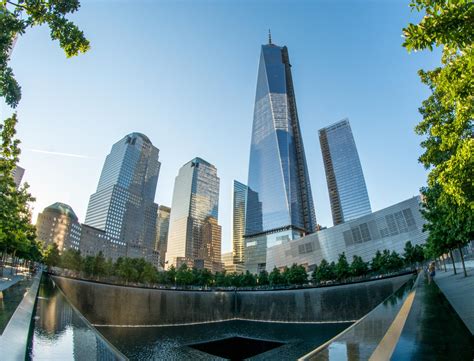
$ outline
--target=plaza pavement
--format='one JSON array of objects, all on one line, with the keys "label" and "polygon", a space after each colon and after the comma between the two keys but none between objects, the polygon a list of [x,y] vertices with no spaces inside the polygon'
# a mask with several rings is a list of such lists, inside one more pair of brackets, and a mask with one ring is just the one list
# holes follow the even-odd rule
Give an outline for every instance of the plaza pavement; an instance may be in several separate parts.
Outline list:
[{"label": "plaza pavement", "polygon": [[474,262],[470,261],[466,266],[468,277],[465,277],[463,272],[461,263],[456,263],[456,266],[458,274],[454,275],[452,268],[446,272],[440,270],[437,271],[434,280],[456,312],[470,331],[473,336],[474,334]]}]

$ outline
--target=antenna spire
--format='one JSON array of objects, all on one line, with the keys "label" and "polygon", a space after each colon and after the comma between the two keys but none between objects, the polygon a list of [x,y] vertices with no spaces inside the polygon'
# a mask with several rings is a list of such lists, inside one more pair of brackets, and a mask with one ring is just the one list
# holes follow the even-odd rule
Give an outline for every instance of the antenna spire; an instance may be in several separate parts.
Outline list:
[{"label": "antenna spire", "polygon": [[268,38],[269,44],[272,44],[271,31],[269,28],[268,33]]}]

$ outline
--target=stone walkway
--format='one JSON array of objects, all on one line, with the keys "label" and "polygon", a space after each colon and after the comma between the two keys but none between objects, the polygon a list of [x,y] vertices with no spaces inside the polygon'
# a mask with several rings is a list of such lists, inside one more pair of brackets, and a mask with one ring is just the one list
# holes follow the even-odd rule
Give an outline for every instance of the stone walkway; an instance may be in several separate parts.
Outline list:
[{"label": "stone walkway", "polygon": [[474,268],[468,268],[467,271],[468,277],[465,278],[461,267],[456,263],[458,274],[454,275],[451,269],[447,272],[441,271],[436,271],[435,281],[436,283],[469,330],[473,336],[474,334]]}]

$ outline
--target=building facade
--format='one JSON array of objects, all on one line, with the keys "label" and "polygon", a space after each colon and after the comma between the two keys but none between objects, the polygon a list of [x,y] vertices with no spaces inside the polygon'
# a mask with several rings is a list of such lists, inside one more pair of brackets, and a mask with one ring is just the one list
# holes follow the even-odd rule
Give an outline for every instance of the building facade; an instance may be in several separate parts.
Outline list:
[{"label": "building facade", "polygon": [[316,230],[316,220],[309,177],[297,111],[289,57],[287,47],[282,47],[272,44],[270,40],[268,44],[262,46],[258,73],[249,164],[248,185],[250,194],[247,198],[246,225],[245,238],[247,259],[246,266],[252,273],[266,268],[266,248],[299,238]]},{"label": "building facade", "polygon": [[78,218],[71,207],[63,203],[57,202],[43,209],[43,212],[39,213],[36,225],[37,239],[42,241],[45,247],[51,244],[55,243],[58,247],[59,252],[61,253],[69,249],[79,250],[80,239],[81,235],[81,227]]},{"label": "building facade", "polygon": [[319,137],[325,170],[333,220],[333,224],[337,225],[342,223],[371,213],[371,208],[365,181],[358,153],[350,125],[349,120],[345,119],[332,125],[319,130]]},{"label": "building facade", "polygon": [[169,222],[170,218],[171,208],[161,205],[158,208],[157,220],[156,229],[156,238],[155,251],[159,252],[160,261],[160,265],[164,268],[166,249],[167,251],[167,241],[169,229]]},{"label": "building facade", "polygon": [[222,253],[221,257],[223,268],[223,270],[227,272],[228,273],[245,273],[245,265],[243,264],[238,263],[234,263],[234,256],[233,251],[230,252]]},{"label": "building facade", "polygon": [[420,211],[421,198],[417,196],[370,214],[309,235],[295,241],[275,246],[268,249],[267,262],[267,271],[271,271],[273,267],[282,268],[286,266],[290,266],[294,263],[303,265],[311,271],[324,259],[330,262],[337,262],[339,254],[345,252],[348,262],[352,262],[354,255],[360,256],[366,262],[373,258],[377,250],[382,251],[386,249],[402,254],[407,241],[410,241],[413,245],[425,243],[428,235],[423,229],[424,220]]},{"label": "building facade", "polygon": [[114,262],[120,257],[126,257],[127,253],[126,245],[114,242],[107,236],[105,231],[83,224],[81,226],[81,233],[79,249],[83,257],[90,256],[95,256],[101,252],[106,259],[110,259]]},{"label": "building facade", "polygon": [[198,251],[198,257],[194,261],[194,267],[201,269],[205,268],[213,272],[221,272],[223,269],[221,258],[221,248],[222,230],[220,225],[218,225],[216,218],[210,216],[207,217],[202,225],[201,232],[201,244]]},{"label": "building facade", "polygon": [[244,238],[245,232],[245,226],[247,202],[248,188],[245,184],[234,180],[233,185],[233,199],[232,232],[232,244],[233,264],[244,264],[245,250]]},{"label": "building facade", "polygon": [[113,145],[110,153],[106,158],[96,192],[91,195],[86,215],[85,224],[100,230],[103,230],[112,243],[126,247],[126,256],[136,258],[143,258],[152,261],[156,238],[156,229],[157,205],[154,201],[160,167],[159,156],[159,151],[146,136],[140,133],[131,133]]},{"label": "building facade", "polygon": [[19,188],[25,171],[25,169],[21,167],[17,166],[16,166],[12,173],[16,187]]},{"label": "building facade", "polygon": [[[189,267],[195,267],[195,260],[198,260],[204,244],[203,235],[203,227],[206,222],[215,222],[217,226],[218,214],[219,180],[215,166],[200,158],[195,158],[181,167],[175,181],[172,201],[166,258],[166,268],[172,265],[178,267],[185,262]],[[220,263],[220,248],[216,261]],[[197,266],[201,266],[203,262],[199,261]]]}]

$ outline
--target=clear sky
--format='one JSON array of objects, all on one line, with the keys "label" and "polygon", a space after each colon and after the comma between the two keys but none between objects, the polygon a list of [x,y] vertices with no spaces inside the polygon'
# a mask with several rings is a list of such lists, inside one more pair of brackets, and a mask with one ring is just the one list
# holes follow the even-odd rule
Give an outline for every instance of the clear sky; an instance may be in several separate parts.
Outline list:
[{"label": "clear sky", "polygon": [[[407,53],[402,46],[401,29],[410,22],[416,22],[421,16],[411,12],[407,0],[271,1],[83,1],[81,10],[71,18],[84,30],[92,46],[89,53],[67,60],[57,44],[50,41],[47,28],[31,29],[16,42],[11,64],[23,89],[23,98],[18,108],[19,120],[18,132],[23,148],[20,165],[27,169],[24,177],[37,200],[34,206],[34,219],[43,208],[57,201],[71,204],[82,223],[85,218],[89,196],[95,191],[103,163],[113,144],[127,134],[135,131],[145,133],[160,150],[161,171],[157,188],[156,203],[170,206],[175,176],[182,165],[198,155],[216,166],[221,180],[219,212],[219,222],[223,228],[223,251],[231,250],[231,198],[233,178],[246,184],[257,70],[261,44],[266,43],[269,27],[275,44],[288,46],[299,114],[318,223],[328,226],[332,225],[326,182],[317,130],[348,116],[350,120],[361,161],[373,210],[377,210],[416,195],[425,181],[426,172],[417,162],[421,149],[413,128],[420,119],[417,109],[429,90],[418,80],[417,69],[438,66],[440,53]],[[2,116],[9,110],[2,104]]]}]

